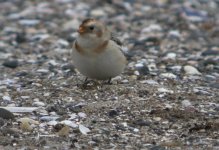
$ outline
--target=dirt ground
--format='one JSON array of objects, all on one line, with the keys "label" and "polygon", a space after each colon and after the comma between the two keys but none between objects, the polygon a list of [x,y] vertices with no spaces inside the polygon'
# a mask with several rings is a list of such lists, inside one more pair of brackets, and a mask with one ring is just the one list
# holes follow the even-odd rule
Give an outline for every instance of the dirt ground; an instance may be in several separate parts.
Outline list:
[{"label": "dirt ground", "polygon": [[[20,149],[18,150],[47,149],[67,150],[72,149],[138,149],[147,150],[184,149],[206,149],[213,150],[219,149],[219,8],[219,1],[215,0],[210,1],[200,0],[185,1],[177,0],[126,0],[83,1],[75,0],[48,0],[42,1],[0,0],[0,107],[0,149],[5,150]],[[76,30],[84,18],[95,18],[105,23],[120,39],[124,44],[124,49],[128,62],[124,72],[112,80],[112,84],[107,84],[103,81],[92,81],[86,86],[82,85],[85,78],[72,64],[71,55],[71,46],[77,35]],[[34,109],[31,111],[17,112],[16,107]],[[4,109],[10,107],[14,109],[8,111]]]}]

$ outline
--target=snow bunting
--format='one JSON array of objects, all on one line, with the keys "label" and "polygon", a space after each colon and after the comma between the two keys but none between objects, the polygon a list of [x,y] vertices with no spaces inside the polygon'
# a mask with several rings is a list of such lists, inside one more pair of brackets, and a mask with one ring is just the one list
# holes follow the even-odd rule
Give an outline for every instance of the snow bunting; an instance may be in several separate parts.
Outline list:
[{"label": "snow bunting", "polygon": [[114,77],[122,73],[126,65],[127,61],[121,49],[121,43],[114,38],[112,34],[106,26],[102,23],[94,19],[85,19],[79,27],[78,32],[79,34],[76,40],[74,41],[72,53],[73,63],[80,73],[87,77],[92,79],[103,80],[108,80],[108,83]]}]

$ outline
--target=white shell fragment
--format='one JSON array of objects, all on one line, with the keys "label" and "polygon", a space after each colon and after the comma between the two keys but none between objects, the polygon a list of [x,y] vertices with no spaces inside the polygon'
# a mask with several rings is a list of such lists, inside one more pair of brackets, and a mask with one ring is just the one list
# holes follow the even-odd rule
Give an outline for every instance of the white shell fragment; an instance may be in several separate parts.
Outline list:
[{"label": "white shell fragment", "polygon": [[87,135],[88,132],[90,132],[90,129],[86,127],[85,126],[80,124],[79,127],[80,132],[85,135]]},{"label": "white shell fragment", "polygon": [[38,108],[39,107],[0,107],[1,108],[3,108],[13,113],[23,113],[36,111]]},{"label": "white shell fragment", "polygon": [[201,75],[201,74],[195,67],[187,65],[188,66],[184,66],[184,70],[186,74],[191,75]]},{"label": "white shell fragment", "polygon": [[78,126],[75,122],[67,120],[63,120],[65,121],[61,121],[60,123],[64,124],[73,128],[79,127]]}]

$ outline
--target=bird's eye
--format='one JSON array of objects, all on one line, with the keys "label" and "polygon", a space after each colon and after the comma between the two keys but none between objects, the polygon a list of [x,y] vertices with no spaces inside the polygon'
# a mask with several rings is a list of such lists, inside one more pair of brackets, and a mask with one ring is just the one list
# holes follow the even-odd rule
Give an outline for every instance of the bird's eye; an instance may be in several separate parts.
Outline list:
[{"label": "bird's eye", "polygon": [[90,26],[89,28],[90,30],[94,30],[94,26]]}]

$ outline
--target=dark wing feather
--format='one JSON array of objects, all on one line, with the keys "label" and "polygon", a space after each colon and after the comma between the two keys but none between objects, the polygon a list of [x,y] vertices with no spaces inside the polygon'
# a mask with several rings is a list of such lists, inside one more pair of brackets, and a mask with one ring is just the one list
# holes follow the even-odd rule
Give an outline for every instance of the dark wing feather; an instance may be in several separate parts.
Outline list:
[{"label": "dark wing feather", "polygon": [[123,44],[120,39],[119,39],[115,33],[111,33],[111,40],[118,44],[120,46],[124,45]]}]

